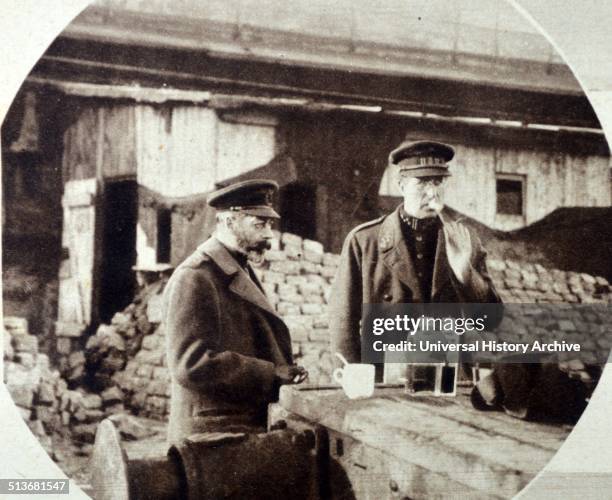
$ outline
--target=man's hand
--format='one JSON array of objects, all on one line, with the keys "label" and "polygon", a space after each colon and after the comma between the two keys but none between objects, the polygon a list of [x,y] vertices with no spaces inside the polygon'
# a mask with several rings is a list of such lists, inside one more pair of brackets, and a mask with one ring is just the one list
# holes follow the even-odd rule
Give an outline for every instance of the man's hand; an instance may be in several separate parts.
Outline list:
[{"label": "man's hand", "polygon": [[277,366],[275,371],[276,377],[280,385],[287,384],[298,384],[303,382],[308,376],[308,371],[304,369],[304,367],[296,365],[285,365],[283,366]]},{"label": "man's hand", "polygon": [[446,252],[449,264],[456,277],[461,284],[465,284],[469,279],[472,270],[471,266],[472,244],[470,233],[466,227],[458,222],[448,220],[448,219],[440,213],[440,219],[442,220],[446,246]]}]

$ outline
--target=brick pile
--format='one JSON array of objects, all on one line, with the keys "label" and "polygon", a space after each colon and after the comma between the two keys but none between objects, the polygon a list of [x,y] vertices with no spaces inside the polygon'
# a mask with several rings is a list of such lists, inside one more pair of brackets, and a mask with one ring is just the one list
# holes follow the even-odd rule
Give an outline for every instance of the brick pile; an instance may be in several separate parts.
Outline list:
[{"label": "brick pile", "polygon": [[169,412],[170,378],[166,363],[165,348],[165,336],[163,330],[160,326],[154,332],[143,339],[142,346],[138,353],[133,358],[129,360],[124,370],[115,375],[114,380],[125,394],[125,403],[131,411],[139,415],[158,419],[164,417]]},{"label": "brick pile", "polygon": [[28,268],[32,266],[13,265],[5,262],[3,266],[2,280],[3,311],[5,316],[27,318],[30,331],[38,337],[40,346],[45,352],[50,353],[54,351],[55,336],[54,335],[55,323],[54,319],[57,315],[58,281],[56,276],[51,277],[49,272],[37,273]]},{"label": "brick pile", "polygon": [[[325,384],[331,382],[332,360],[329,350],[329,337],[327,305],[331,284],[336,272],[340,256],[326,252],[320,243],[284,232],[276,238],[272,249],[268,251],[264,262],[255,268],[269,299],[290,328],[296,362],[309,369],[309,384]],[[492,278],[503,300],[508,303],[555,303],[610,303],[612,295],[609,283],[605,279],[582,274],[546,269],[541,266],[510,261],[489,260],[489,266]],[[160,318],[155,316],[161,308],[162,286],[153,293],[144,294],[140,301],[147,304],[148,321],[155,326],[142,339],[141,348],[133,357],[129,356],[125,369],[116,372],[113,380],[126,395],[125,403],[135,413],[154,418],[163,418],[167,414],[169,397],[169,376],[165,358],[165,342],[163,329],[159,325]],[[571,366],[571,372],[584,380],[590,377],[582,361],[567,359],[561,364]],[[603,338],[600,343],[593,344],[593,357],[580,356],[595,363],[601,362],[601,354],[607,354],[610,347]],[[150,296],[156,297],[150,304]]]},{"label": "brick pile", "polygon": [[81,329],[77,328],[64,328],[57,322],[54,330],[56,346],[55,344],[56,364],[63,378],[68,382],[71,387],[76,387],[83,382],[85,374],[85,359],[83,347],[83,333]]},{"label": "brick pile", "polygon": [[327,315],[327,306],[331,285],[336,273],[340,256],[325,251],[321,243],[288,233],[278,234],[273,249],[266,252],[264,265],[255,269],[269,299],[286,323],[291,333],[295,360],[309,371],[309,383],[318,384],[326,384],[331,382],[332,360],[329,350],[329,327]]},{"label": "brick pile", "polygon": [[555,269],[548,269],[538,264],[523,263],[510,260],[495,260],[489,259],[487,263],[490,274],[504,303],[559,303],[608,304],[612,302],[612,293],[610,285],[604,277],[595,277],[587,274]]},{"label": "brick pile", "polygon": [[48,355],[39,352],[38,339],[28,332],[28,325],[26,319],[8,316],[4,318],[4,371],[3,380],[16,406],[29,427],[51,458],[57,459],[57,452],[54,447],[54,436],[70,437],[80,453],[86,455],[90,453],[98,421],[123,409],[123,395],[116,391],[107,392],[100,395],[88,392],[82,388],[70,390],[67,383],[61,376],[58,370],[50,368]]},{"label": "brick pile", "polygon": [[91,387],[101,391],[109,388],[116,384],[113,378],[114,374],[124,369],[128,361],[136,356],[145,344],[150,342],[149,338],[158,328],[161,320],[162,296],[167,276],[154,273],[155,279],[143,280],[139,291],[131,304],[122,311],[115,314],[112,319],[110,324],[103,324],[99,326],[95,334],[88,339],[85,348],[86,368],[88,375],[88,383]]},{"label": "brick pile", "polygon": [[109,325],[100,325],[95,335],[89,338],[86,345],[86,362],[89,386],[105,394],[113,394],[133,412],[142,416],[163,417],[167,412],[167,402],[169,395],[169,377],[165,364],[165,353],[161,320],[163,293],[167,279],[167,273],[150,273],[141,283],[141,288],[134,300],[126,309],[115,314]]},{"label": "brick pile", "polygon": [[[73,437],[85,446],[93,440],[96,422],[105,415],[128,410],[140,416],[162,419],[168,414],[169,392],[169,374],[165,357],[165,337],[161,321],[163,294],[168,274],[161,273],[151,280],[144,280],[133,304],[114,316],[110,325],[101,325],[93,336],[88,339],[86,349],[69,353],[63,366],[68,376],[68,384],[56,376],[60,394],[50,406],[58,412],[62,426],[70,425],[74,430]],[[292,337],[295,360],[309,371],[309,384],[326,384],[331,382],[332,358],[329,349],[329,328],[327,316],[327,304],[331,285],[337,270],[339,256],[326,252],[320,243],[287,233],[279,233],[262,264],[255,268],[270,301],[288,325]],[[609,283],[604,279],[582,274],[546,269],[540,266],[509,261],[489,260],[491,275],[502,298],[507,303],[611,303],[612,294]],[[9,348],[10,364],[22,359],[27,364],[29,360],[26,341],[12,342]],[[602,353],[606,354],[611,346],[606,338],[595,342],[590,347],[600,355],[591,360],[600,363]],[[27,420],[37,414],[29,401],[29,396],[16,393]],[[568,359],[574,373],[586,378],[584,363]],[[73,390],[77,380],[94,393],[85,393],[80,389]]]},{"label": "brick pile", "polygon": [[[495,337],[502,341],[531,341],[538,339],[565,341],[569,343],[580,343],[582,350],[579,355],[569,352],[559,353],[560,368],[588,383],[593,383],[590,366],[603,365],[607,361],[612,345],[611,317],[609,307],[612,302],[612,288],[606,279],[585,274],[546,268],[540,265],[507,260],[503,261],[489,259],[488,266],[491,277],[504,304],[516,304],[506,308],[504,319]],[[531,304],[557,304],[561,307],[548,306],[539,309]]]}]

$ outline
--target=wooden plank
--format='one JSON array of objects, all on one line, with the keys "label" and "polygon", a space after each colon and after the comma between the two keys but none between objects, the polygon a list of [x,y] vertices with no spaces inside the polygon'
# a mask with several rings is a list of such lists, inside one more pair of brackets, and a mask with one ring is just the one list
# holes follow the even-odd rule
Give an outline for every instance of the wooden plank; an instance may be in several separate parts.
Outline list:
[{"label": "wooden plank", "polygon": [[215,180],[218,182],[244,173],[255,168],[263,166],[272,160],[276,153],[276,127],[272,125],[261,125],[249,123],[230,123],[219,120],[217,128],[217,158],[215,174]]},{"label": "wooden plank", "polygon": [[[496,148],[496,156],[494,167],[496,173],[520,174],[526,177],[526,202],[525,223],[530,224],[547,215],[555,209],[562,206],[608,206],[610,198],[610,192],[608,179],[610,159],[604,156],[570,153],[563,154],[544,151],[534,151],[523,148]],[[492,190],[483,191],[482,196],[487,197],[489,192],[495,193],[494,184]],[[480,220],[494,226],[489,218]],[[495,207],[494,196],[490,206]],[[546,189],[541,189],[542,185],[546,185]]]},{"label": "wooden plank", "polygon": [[55,324],[55,335],[59,337],[80,337],[84,332],[86,326],[82,323],[70,322],[66,322],[56,321]]},{"label": "wooden plank", "polygon": [[187,196],[201,193],[205,193],[214,189],[214,181],[216,177],[217,149],[218,145],[217,118],[216,114],[213,110],[198,106],[179,105],[172,108],[171,125],[171,146],[170,171],[163,176],[167,183],[166,193],[170,196]]},{"label": "wooden plank", "polygon": [[167,174],[170,170],[170,160],[168,154],[170,142],[169,131],[169,116],[167,111],[164,115],[163,110],[146,105],[136,105],[136,111],[137,179],[139,184],[164,195],[167,182]]},{"label": "wooden plank", "polygon": [[[68,249],[68,263],[61,266],[59,294],[58,301],[58,323],[75,323],[83,325],[89,324],[92,319],[92,310],[94,290],[95,272],[96,204],[97,182],[95,178],[79,180],[72,180],[65,183],[62,203],[64,214],[63,218],[62,245]],[[71,269],[69,275],[65,270],[66,265]]]},{"label": "wooden plank", "polygon": [[135,110],[133,105],[112,105],[101,108],[101,127],[102,131],[101,152],[101,166],[102,176],[106,178],[136,176],[136,170]]},{"label": "wooden plank", "polygon": [[213,189],[216,176],[217,128],[217,119],[214,111],[206,108],[185,106],[167,107],[156,107],[148,105],[137,105],[135,111],[137,179],[140,184],[164,196],[175,197],[204,193]]},{"label": "wooden plank", "polygon": [[82,97],[89,97],[113,99],[128,99],[136,102],[162,104],[168,102],[188,102],[196,104],[202,104],[209,101],[211,93],[207,91],[187,90],[168,88],[145,87],[129,85],[117,85],[67,81],[58,79],[29,76],[26,80],[26,84],[49,86],[67,95]]},{"label": "wooden plank", "polygon": [[52,45],[33,70],[36,77],[57,78],[68,73],[78,74],[83,81],[128,82],[140,81],[143,86],[169,85],[196,90],[209,90],[220,89],[226,93],[262,93],[317,99],[330,99],[335,102],[428,112],[451,116],[476,116],[559,125],[598,127],[598,122],[585,96],[573,93],[536,92],[524,88],[492,86],[480,77],[474,81],[428,78],[421,71],[418,75],[376,74],[371,71],[351,72],[350,77],[334,68],[315,68],[296,64],[287,72],[286,61],[255,60],[249,55],[236,64],[236,59],[223,54],[208,53],[170,48],[166,45],[158,47],[140,45],[131,47],[83,39],[68,39],[60,37]]},{"label": "wooden plank", "polygon": [[[500,434],[530,444],[535,444],[543,448],[556,452],[559,446],[571,431],[571,427],[563,425],[556,425],[532,422],[511,418],[503,412],[494,411],[490,412],[482,412],[474,410],[468,397],[457,397],[451,402],[464,407],[469,411],[454,413],[450,416],[446,413],[446,418],[455,419],[469,425],[476,425],[482,429]],[[437,411],[435,406],[428,405],[428,410],[433,412]],[[419,404],[419,400],[415,398],[414,402]]]},{"label": "wooden plank", "polygon": [[[365,499],[392,498],[428,499],[435,498],[499,499],[504,497],[497,494],[478,490],[454,480],[447,475],[434,472],[416,464],[399,460],[388,452],[365,445],[345,435],[332,432],[329,433],[331,453],[330,465],[327,470],[327,478],[330,484],[330,497],[336,499],[346,498]],[[341,447],[341,454],[338,453],[337,447]],[[387,491],[389,496],[384,495]]]},{"label": "wooden plank", "polygon": [[78,108],[76,119],[69,126],[64,134],[64,152],[62,160],[63,177],[65,181],[85,179],[92,178],[96,176],[98,128],[97,110],[93,107],[90,106]]},{"label": "wooden plank", "polygon": [[310,428],[317,436],[327,434],[327,443],[322,446],[321,450],[329,454],[328,459],[320,460],[325,466],[321,487],[323,498],[349,498],[368,499],[385,498],[385,492],[389,492],[391,498],[401,498],[422,499],[451,497],[455,498],[488,499],[501,497],[481,492],[454,480],[444,474],[440,474],[414,464],[398,460],[386,451],[367,446],[348,435],[328,430],[323,434],[317,425],[285,410],[278,404],[271,404],[269,410],[270,426],[282,422],[290,429],[300,432]]},{"label": "wooden plank", "polygon": [[549,429],[539,433],[534,426],[522,434],[510,417],[504,415],[506,422],[517,434],[503,429],[503,422],[487,423],[487,415],[457,403],[451,399],[432,398],[428,401],[420,396],[406,400],[394,389],[377,390],[378,396],[367,400],[349,400],[339,390],[301,391],[290,388],[282,388],[280,402],[283,408],[304,418],[351,437],[366,445],[385,452],[401,460],[449,477],[465,485],[486,493],[511,496],[520,490],[548,461],[565,436]]}]

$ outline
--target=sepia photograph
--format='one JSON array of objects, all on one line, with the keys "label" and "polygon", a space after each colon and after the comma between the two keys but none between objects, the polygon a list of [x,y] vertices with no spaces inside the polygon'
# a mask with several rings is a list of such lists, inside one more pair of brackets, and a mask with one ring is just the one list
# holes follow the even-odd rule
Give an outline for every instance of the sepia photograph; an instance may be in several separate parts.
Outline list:
[{"label": "sepia photograph", "polygon": [[[507,0],[264,0],[95,0],[67,25],[30,69],[1,122],[3,382],[21,418],[47,456],[69,478],[0,479],[0,493],[83,493],[96,500],[179,499],[349,499],[512,498],[521,493],[546,467],[574,430],[598,387],[612,347],[612,164],[603,126],[575,74],[550,40]],[[562,489],[548,486],[550,497],[567,498]]]}]

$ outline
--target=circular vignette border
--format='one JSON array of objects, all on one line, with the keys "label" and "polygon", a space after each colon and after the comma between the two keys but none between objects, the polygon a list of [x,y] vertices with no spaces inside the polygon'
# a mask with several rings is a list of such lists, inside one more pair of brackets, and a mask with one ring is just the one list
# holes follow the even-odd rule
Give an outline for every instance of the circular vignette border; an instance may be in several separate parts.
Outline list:
[{"label": "circular vignette border", "polygon": [[[608,53],[612,43],[612,4],[603,0],[589,0],[579,3],[572,0],[498,0],[509,2],[552,43],[573,71],[596,112],[607,138],[612,137],[612,59]],[[547,498],[553,495],[568,499],[603,498],[612,487],[612,368],[607,366],[584,414],[557,453],[542,472],[518,496],[523,499]],[[3,15],[0,24],[0,53],[4,67],[0,79],[0,123],[3,119],[13,99],[30,70],[49,45],[71,20],[91,2],[87,0],[64,0],[60,2],[48,0],[2,0]],[[0,477],[66,477],[49,458],[26,426],[3,385],[0,389],[0,463]],[[89,498],[72,484],[70,493],[56,498]]]}]

